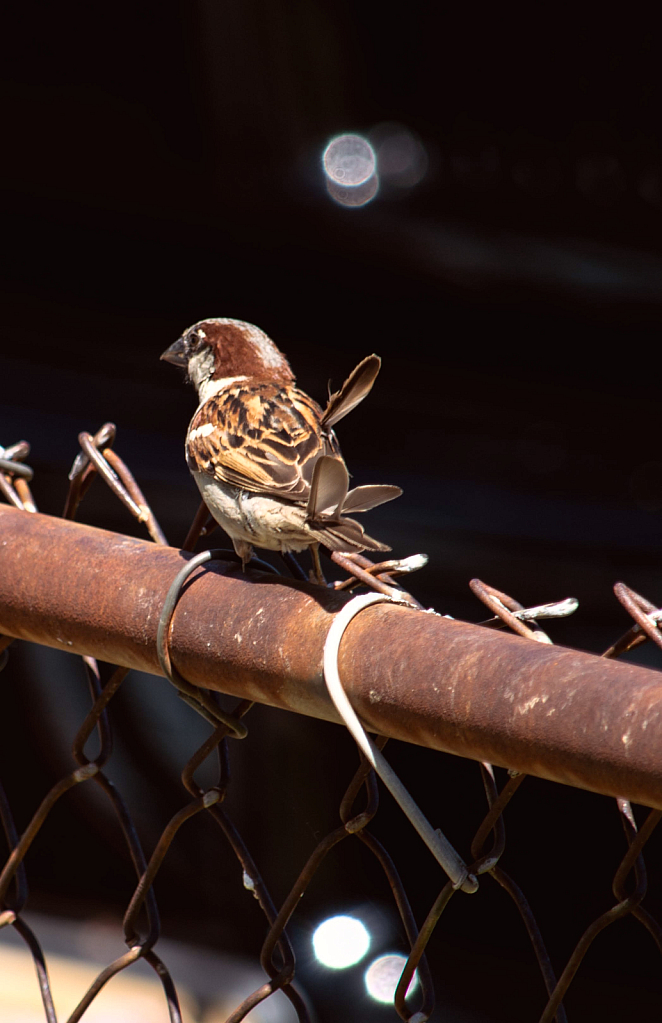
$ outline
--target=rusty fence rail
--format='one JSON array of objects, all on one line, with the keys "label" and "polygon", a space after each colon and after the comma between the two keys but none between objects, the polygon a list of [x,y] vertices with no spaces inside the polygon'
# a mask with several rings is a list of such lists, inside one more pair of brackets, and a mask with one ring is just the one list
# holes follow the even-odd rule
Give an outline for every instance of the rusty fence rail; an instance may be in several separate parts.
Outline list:
[{"label": "rusty fence rail", "polygon": [[[62,520],[38,514],[29,486],[26,442],[0,449],[0,490],[8,504],[0,506],[0,669],[12,639],[23,639],[82,655],[88,676],[92,705],[72,745],[75,768],[48,792],[21,836],[17,832],[8,802],[0,789],[0,811],[10,852],[0,876],[0,926],[13,925],[34,957],[47,1022],[56,1022],[46,963],[37,938],[21,916],[28,895],[24,858],[58,799],[78,784],[96,783],[114,809],[137,875],[123,923],[128,951],[102,971],[68,1019],[79,1020],[108,980],[140,958],[151,965],[162,982],[171,1021],[182,1019],[175,987],[155,948],[160,932],[153,883],[178,829],[196,813],[210,813],[234,851],[266,918],[267,933],[259,959],[268,979],[227,1018],[236,1023],[278,988],[286,994],[302,1022],[311,1018],[295,983],[295,959],[286,928],[303,893],[331,848],[352,835],[366,846],[387,876],[411,951],[394,997],[400,1018],[421,1023],[434,1011],[434,992],[424,950],[447,904],[463,885],[447,881],[419,929],[392,859],[368,827],[379,806],[375,772],[364,756],[340,804],[340,825],[317,844],[281,907],[276,906],[246,845],[226,810],[229,741],[245,734],[244,718],[255,701],[332,721],[340,720],[324,684],[323,657],[330,626],[359,583],[398,601],[367,606],[345,628],[336,662],[344,691],[380,750],[390,737],[479,761],[488,808],[471,844],[468,871],[478,890],[489,876],[512,897],[530,938],[547,994],[539,1023],[566,1020],[563,998],[593,939],[607,926],[629,914],[644,927],[662,953],[662,929],[642,905],[647,886],[642,851],[662,814],[662,676],[656,671],[616,661],[619,655],[648,639],[662,647],[660,610],[620,583],[615,594],[634,619],[631,629],[600,657],[553,646],[539,621],[573,609],[566,604],[527,610],[511,597],[475,579],[470,585],[494,617],[479,627],[423,611],[395,579],[412,568],[412,559],[374,566],[363,557],[347,563],[348,577],[329,589],[255,569],[244,576],[232,556],[197,566],[163,615],[174,579],[187,564],[208,517],[201,506],[182,550],[171,549],[135,480],[113,448],[116,428],[108,423],[94,436],[82,434]],[[559,978],[555,975],[542,935],[524,893],[499,864],[506,844],[503,815],[527,773],[614,797],[625,835],[624,855],[611,884],[615,904],[584,931]],[[190,801],[169,821],[150,856],[143,850],[125,800],[105,772],[112,741],[107,708],[130,669],[169,676],[211,724],[212,732],[181,773]],[[149,533],[152,543],[74,523],[73,518],[93,478],[101,477]],[[202,790],[194,774],[211,755],[219,759],[217,784]],[[215,691],[239,698],[231,716],[218,708]],[[405,997],[415,970],[421,982],[415,1006]],[[651,808],[638,831],[630,802]],[[510,778],[499,792],[492,765],[508,768]],[[97,659],[118,666],[103,686]],[[99,735],[99,753],[89,758],[85,748],[94,731]]]}]

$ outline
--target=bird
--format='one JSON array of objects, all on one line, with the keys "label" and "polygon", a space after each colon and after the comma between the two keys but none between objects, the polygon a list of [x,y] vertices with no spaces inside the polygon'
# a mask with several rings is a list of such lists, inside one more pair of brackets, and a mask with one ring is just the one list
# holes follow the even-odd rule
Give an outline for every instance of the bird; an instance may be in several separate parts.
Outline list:
[{"label": "bird", "polygon": [[188,427],[185,448],[187,464],[210,514],[229,536],[245,571],[255,547],[288,554],[310,548],[318,582],[323,582],[318,551],[320,543],[331,552],[390,551],[390,547],[366,534],[359,522],[347,515],[364,512],[402,495],[401,487],[386,485],[365,485],[349,490],[349,476],[333,427],[368,395],[380,370],[381,360],[375,353],[363,358],[336,393],[331,394],[324,410],[298,387],[287,358],[261,328],[247,322],[228,318],[207,318],[192,325],[161,355],[161,359],[186,370],[186,379],[196,387],[199,405]]}]

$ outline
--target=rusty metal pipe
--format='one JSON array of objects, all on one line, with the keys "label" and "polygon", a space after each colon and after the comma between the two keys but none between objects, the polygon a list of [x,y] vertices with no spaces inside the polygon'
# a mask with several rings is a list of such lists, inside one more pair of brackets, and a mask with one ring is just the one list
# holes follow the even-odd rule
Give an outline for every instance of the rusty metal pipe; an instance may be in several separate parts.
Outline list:
[{"label": "rusty metal pipe", "polygon": [[[379,604],[364,610],[349,626],[340,648],[339,671],[350,700],[368,728],[389,736],[662,809],[662,675],[654,671],[524,639],[395,605]],[[0,509],[0,633],[160,675],[155,643],[158,619],[169,585],[189,554],[132,538],[2,505]],[[256,572],[243,575],[237,565],[211,562],[188,582],[174,615],[171,637],[172,662],[191,683],[318,718],[337,720],[322,679],[322,649],[333,615],[347,600],[343,594]]]}]

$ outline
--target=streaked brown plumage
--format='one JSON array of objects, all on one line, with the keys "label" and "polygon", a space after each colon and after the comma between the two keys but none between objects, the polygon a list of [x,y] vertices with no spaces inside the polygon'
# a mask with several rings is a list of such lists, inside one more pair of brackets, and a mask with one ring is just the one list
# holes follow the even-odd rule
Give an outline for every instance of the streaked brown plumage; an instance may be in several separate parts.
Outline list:
[{"label": "streaked brown plumage", "polygon": [[[308,500],[313,468],[320,455],[341,455],[333,432],[323,432],[320,428],[322,413],[318,405],[298,388],[281,386],[267,382],[253,382],[249,390],[244,381],[228,385],[212,397],[200,408],[191,421],[187,457],[190,470],[209,472],[224,481],[244,488],[290,499]],[[215,429],[206,436],[193,432],[205,423],[212,423]]]},{"label": "streaked brown plumage", "polygon": [[324,411],[297,386],[287,360],[266,335],[253,325],[234,320],[208,319],[191,326],[161,357],[186,368],[190,379],[196,385],[201,403],[189,426],[186,447],[187,463],[212,514],[228,533],[244,562],[250,558],[252,545],[280,551],[300,550],[321,543],[330,549],[348,552],[390,549],[365,534],[360,524],[345,513],[366,511],[401,494],[400,488],[383,485],[360,487],[348,493],[348,474],[332,427],[369,393],[381,365],[375,354],[362,360],[337,393],[331,396]]}]

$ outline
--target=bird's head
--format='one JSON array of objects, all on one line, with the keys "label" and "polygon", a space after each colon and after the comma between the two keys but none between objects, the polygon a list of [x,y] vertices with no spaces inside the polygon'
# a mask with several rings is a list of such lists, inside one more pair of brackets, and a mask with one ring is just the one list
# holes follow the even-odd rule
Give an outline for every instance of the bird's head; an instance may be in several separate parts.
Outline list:
[{"label": "bird's head", "polygon": [[287,360],[267,335],[257,327],[244,321],[225,318],[210,318],[198,322],[190,327],[161,355],[161,359],[169,362],[186,370],[188,380],[194,384],[202,401],[218,388],[219,382],[240,379],[259,379],[281,384],[290,384],[295,381]]}]

